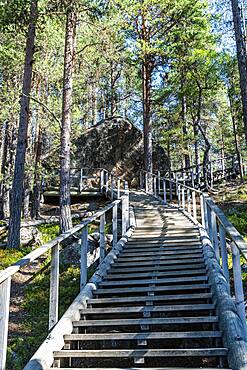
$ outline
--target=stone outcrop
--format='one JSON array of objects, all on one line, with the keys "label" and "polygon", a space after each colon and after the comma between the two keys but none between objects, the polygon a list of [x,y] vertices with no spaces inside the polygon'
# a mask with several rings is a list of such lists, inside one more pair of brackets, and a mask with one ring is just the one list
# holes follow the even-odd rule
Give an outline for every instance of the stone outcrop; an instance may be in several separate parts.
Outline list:
[{"label": "stone outcrop", "polygon": [[[76,148],[74,154],[75,162],[73,163],[75,167],[105,168],[118,176],[122,176],[129,181],[132,186],[137,185],[140,170],[143,169],[143,160],[144,156],[143,145],[143,132],[129,121],[119,117],[102,121],[86,130],[75,143]],[[169,162],[166,153],[160,146],[154,144],[153,157],[153,163],[154,171],[160,169],[164,171],[168,170]]]}]

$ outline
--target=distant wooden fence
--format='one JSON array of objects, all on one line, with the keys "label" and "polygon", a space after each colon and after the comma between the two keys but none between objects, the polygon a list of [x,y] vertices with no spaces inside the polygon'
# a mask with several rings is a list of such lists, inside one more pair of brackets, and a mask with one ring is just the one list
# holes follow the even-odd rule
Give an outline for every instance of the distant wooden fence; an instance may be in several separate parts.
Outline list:
[{"label": "distant wooden fence", "polygon": [[[30,264],[51,250],[50,286],[49,307],[49,321],[47,329],[51,330],[58,321],[59,295],[59,252],[61,247],[61,243],[77,233],[81,233],[81,249],[80,272],[80,290],[84,287],[87,282],[88,268],[87,263],[88,241],[88,226],[96,220],[100,219],[100,261],[102,261],[106,255],[105,236],[105,230],[106,214],[111,211],[112,213],[111,222],[113,239],[112,244],[112,248],[118,243],[118,235],[124,235],[129,227],[129,194],[127,182],[123,181],[111,174],[107,170],[99,169],[99,184],[101,193],[112,199],[111,203],[71,229],[33,251],[22,258],[14,264],[0,272],[0,370],[6,370],[6,364],[7,343],[8,333],[9,314],[11,283],[11,277],[22,268]],[[121,209],[121,230],[118,230],[118,214]]]},{"label": "distant wooden fence", "polygon": [[[168,201],[175,204],[179,207],[186,211],[195,222],[199,222],[206,230],[215,252],[216,257],[223,271],[225,277],[230,286],[229,258],[232,259],[232,274],[231,278],[233,282],[232,297],[236,304],[241,321],[246,325],[246,318],[244,293],[241,270],[241,255],[247,262],[247,245],[242,236],[231,223],[224,214],[222,210],[217,206],[207,193],[204,193],[199,190],[186,185],[175,179],[174,180],[154,174],[152,174],[142,171],[140,178],[140,187],[153,195],[162,198],[165,205]],[[152,187],[151,192],[148,188],[148,181],[152,183]]]}]

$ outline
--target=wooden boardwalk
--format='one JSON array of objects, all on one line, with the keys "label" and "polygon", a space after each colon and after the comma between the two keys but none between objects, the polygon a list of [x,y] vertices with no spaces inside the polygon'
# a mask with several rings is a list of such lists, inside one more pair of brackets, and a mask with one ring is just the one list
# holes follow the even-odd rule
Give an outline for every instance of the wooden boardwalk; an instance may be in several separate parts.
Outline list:
[{"label": "wooden boardwalk", "polygon": [[198,228],[178,209],[171,206],[163,206],[142,192],[131,192],[130,199],[135,211],[137,227],[129,240],[87,303],[87,308],[80,309],[80,319],[73,322],[73,333],[64,336],[65,344],[61,350],[54,352],[53,368],[72,369],[90,368],[95,369],[138,369],[163,370],[169,368],[210,368],[227,367],[227,350],[222,343],[222,334],[219,329],[217,317],[210,287]]}]

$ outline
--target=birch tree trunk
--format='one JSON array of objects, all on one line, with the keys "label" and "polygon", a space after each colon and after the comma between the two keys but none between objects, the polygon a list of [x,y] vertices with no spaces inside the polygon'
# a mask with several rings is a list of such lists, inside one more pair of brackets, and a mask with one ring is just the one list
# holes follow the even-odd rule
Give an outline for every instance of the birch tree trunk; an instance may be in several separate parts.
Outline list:
[{"label": "birch tree trunk", "polygon": [[73,71],[75,48],[75,38],[77,17],[75,12],[70,11],[67,13],[65,43],[64,64],[63,91],[62,118],[61,139],[60,164],[60,228],[61,232],[65,232],[72,227],[71,211],[70,206],[71,202],[70,195],[70,145],[71,123],[72,92]]},{"label": "birch tree trunk", "polygon": [[240,78],[240,85],[241,95],[243,114],[244,125],[246,145],[247,145],[247,67],[246,48],[245,48],[243,32],[241,24],[241,13],[239,5],[238,0],[231,0],[232,9],[234,26],[235,36],[237,51],[238,66]]},{"label": "birch tree trunk", "polygon": [[14,174],[11,196],[10,215],[8,239],[8,248],[19,248],[20,244],[20,229],[22,205],[23,193],[24,170],[27,142],[27,137],[29,118],[29,112],[30,100],[29,96],[31,91],[32,76],[36,29],[37,11],[37,0],[32,0],[31,4],[30,19],[26,44],[26,50],[24,71],[23,78],[22,94],[21,98],[18,137],[16,152]]}]

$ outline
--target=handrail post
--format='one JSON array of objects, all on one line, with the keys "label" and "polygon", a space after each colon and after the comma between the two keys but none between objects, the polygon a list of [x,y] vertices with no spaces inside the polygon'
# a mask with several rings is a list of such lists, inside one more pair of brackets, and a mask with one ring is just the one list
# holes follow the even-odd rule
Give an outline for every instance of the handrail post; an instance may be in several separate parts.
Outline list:
[{"label": "handrail post", "polygon": [[111,188],[111,200],[115,199],[114,198],[114,176],[112,173],[110,176],[111,186],[110,184]]},{"label": "handrail post", "polygon": [[190,189],[187,189],[187,209],[189,214],[191,214],[191,194]]},{"label": "handrail post", "polygon": [[209,205],[207,204],[206,208],[207,212],[206,210],[207,220],[207,224],[208,228],[207,229],[209,237],[211,241],[213,240],[212,235],[212,224],[211,213],[211,209]]},{"label": "handrail post", "polygon": [[126,198],[126,206],[125,210],[126,214],[126,232],[127,230],[128,229],[130,225],[130,221],[129,206],[129,190],[127,181],[124,182],[124,187]]},{"label": "handrail post", "polygon": [[49,332],[54,326],[58,320],[59,297],[59,244],[57,244],[52,248],[51,253],[51,260],[50,281],[50,287],[49,306]]},{"label": "handrail post", "polygon": [[196,200],[196,192],[194,191],[192,191],[192,198],[193,212],[193,216],[196,221],[197,219],[197,215]]},{"label": "handrail post", "polygon": [[0,316],[1,314],[0,321],[0,370],[5,370],[6,368],[7,343],[8,333],[9,312],[10,296],[11,281],[11,277],[9,277],[1,283],[0,284]]},{"label": "handrail post", "polygon": [[120,179],[121,178],[117,177],[117,199],[121,198],[120,197]]},{"label": "handrail post", "polygon": [[185,189],[183,185],[182,188],[182,207],[185,211]]},{"label": "handrail post", "polygon": [[81,167],[80,172],[80,179],[79,188],[79,192],[82,192],[83,184],[83,170]]},{"label": "handrail post", "polygon": [[213,210],[211,210],[211,214],[212,238],[214,248],[217,260],[220,262],[220,257],[219,244],[218,237],[217,224],[216,215]]},{"label": "handrail post", "polygon": [[125,193],[122,197],[122,235],[126,235],[125,234],[127,230],[127,220],[126,218],[127,214],[126,216],[127,208],[127,199],[128,195],[126,194]]},{"label": "handrail post", "polygon": [[163,178],[163,201],[165,206],[167,204],[166,189],[166,180],[167,179]]},{"label": "handrail post", "polygon": [[113,236],[113,240],[112,244],[114,248],[117,243],[118,232],[117,225],[117,221],[118,205],[116,204],[115,203],[112,209],[112,230]]},{"label": "handrail post", "polygon": [[158,195],[160,195],[161,191],[161,180],[160,171],[158,171],[158,178],[157,176],[158,180]]},{"label": "handrail post", "polygon": [[154,174],[153,179],[153,191],[155,197],[157,194],[157,178]]},{"label": "handrail post", "polygon": [[139,179],[140,183],[140,189],[143,189],[143,173],[141,169],[140,174],[140,181]]},{"label": "handrail post", "polygon": [[102,168],[100,171],[100,192],[103,193],[104,185],[104,171]]},{"label": "handrail post", "polygon": [[229,284],[229,277],[228,260],[228,255],[226,245],[226,235],[225,230],[221,223],[219,223],[220,244],[222,261],[222,269],[225,277]]},{"label": "handrail post", "polygon": [[233,242],[231,246],[232,252],[232,258],[233,268],[234,282],[235,300],[236,306],[237,304],[238,313],[244,325],[246,325],[245,303],[244,298],[244,294],[243,287],[241,270],[240,255],[238,248],[236,247],[234,243]]},{"label": "handrail post", "polygon": [[87,225],[82,229],[81,240],[81,255],[80,274],[80,289],[81,291],[86,284],[87,282],[87,261],[88,243],[88,227]]},{"label": "handrail post", "polygon": [[105,255],[105,213],[103,213],[100,217],[100,262],[104,259]]},{"label": "handrail post", "polygon": [[201,219],[201,223],[204,229],[205,228],[206,230],[205,219],[205,206],[203,194],[201,194],[200,197],[200,203]]},{"label": "handrail post", "polygon": [[109,174],[107,170],[105,173],[105,189],[106,195],[108,195],[109,185],[108,183],[109,179]]},{"label": "handrail post", "polygon": [[145,172],[145,192],[148,193],[148,174],[149,173]]},{"label": "handrail post", "polygon": [[170,203],[172,200],[172,189],[173,191],[172,187],[172,183],[171,176],[170,177],[169,185],[169,189]]},{"label": "handrail post", "polygon": [[181,199],[181,186],[179,183],[178,185],[177,195],[178,199],[178,205],[180,208],[181,201],[180,197]]}]

